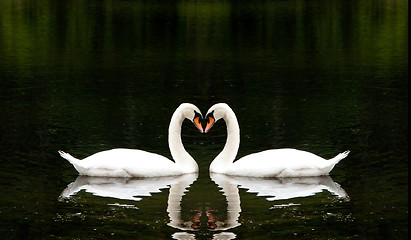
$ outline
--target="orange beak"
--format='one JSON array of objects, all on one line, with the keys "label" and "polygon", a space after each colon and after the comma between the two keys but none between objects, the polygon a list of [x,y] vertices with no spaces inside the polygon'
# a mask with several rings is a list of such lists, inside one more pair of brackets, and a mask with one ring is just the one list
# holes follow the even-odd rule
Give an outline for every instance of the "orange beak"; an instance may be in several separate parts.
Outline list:
[{"label": "orange beak", "polygon": [[206,130],[205,128],[205,133],[207,133],[214,124],[215,123],[215,119],[214,118],[209,116],[207,121]]},{"label": "orange beak", "polygon": [[200,117],[195,117],[193,121],[195,126],[196,126],[201,133],[205,132],[204,131],[203,128],[201,124]]}]

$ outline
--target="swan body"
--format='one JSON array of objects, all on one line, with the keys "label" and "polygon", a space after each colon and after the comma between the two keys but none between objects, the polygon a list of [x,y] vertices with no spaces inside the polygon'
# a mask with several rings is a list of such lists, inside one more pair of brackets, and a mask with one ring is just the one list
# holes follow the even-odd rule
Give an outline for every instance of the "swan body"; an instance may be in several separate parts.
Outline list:
[{"label": "swan body", "polygon": [[349,155],[349,150],[339,154],[333,158],[327,160],[312,153],[300,150],[288,148],[280,149],[273,149],[251,154],[234,161],[237,154],[240,142],[240,131],[237,119],[232,109],[226,103],[219,103],[212,106],[208,111],[206,117],[207,121],[206,132],[220,119],[224,119],[227,126],[227,140],[223,150],[210,164],[210,172],[215,173],[220,173],[239,176],[268,177],[296,177],[317,176],[328,175],[337,163]]},{"label": "swan body", "polygon": [[144,177],[167,176],[178,175],[198,172],[198,164],[184,148],[181,138],[181,127],[183,122],[186,118],[192,121],[201,132],[203,131],[200,121],[203,118],[200,111],[194,104],[182,103],[175,111],[170,121],[168,141],[171,154],[174,161],[158,154],[136,149],[127,149],[121,148],[108,150],[96,153],[90,156],[80,160],[63,151],[59,151],[60,155],[71,163],[80,175],[112,177]]}]

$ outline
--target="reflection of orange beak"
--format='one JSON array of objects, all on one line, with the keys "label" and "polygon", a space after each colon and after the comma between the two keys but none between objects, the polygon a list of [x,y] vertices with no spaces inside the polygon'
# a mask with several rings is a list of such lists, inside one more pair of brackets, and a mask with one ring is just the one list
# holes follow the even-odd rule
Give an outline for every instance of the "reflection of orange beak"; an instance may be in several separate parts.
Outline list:
[{"label": "reflection of orange beak", "polygon": [[214,118],[209,116],[208,119],[205,131],[206,134],[214,124],[215,123],[215,119]]},{"label": "reflection of orange beak", "polygon": [[201,124],[200,119],[200,117],[195,117],[193,121],[195,125],[202,134],[204,131]]},{"label": "reflection of orange beak", "polygon": [[201,211],[199,210],[194,210],[198,212],[197,213],[192,219],[192,223],[191,227],[194,229],[200,229],[201,221],[200,223]]},{"label": "reflection of orange beak", "polygon": [[208,227],[209,229],[213,229],[217,228],[217,223],[216,225],[217,220],[215,216],[211,213],[214,210],[207,210],[206,212],[208,219],[207,224],[208,222]]}]

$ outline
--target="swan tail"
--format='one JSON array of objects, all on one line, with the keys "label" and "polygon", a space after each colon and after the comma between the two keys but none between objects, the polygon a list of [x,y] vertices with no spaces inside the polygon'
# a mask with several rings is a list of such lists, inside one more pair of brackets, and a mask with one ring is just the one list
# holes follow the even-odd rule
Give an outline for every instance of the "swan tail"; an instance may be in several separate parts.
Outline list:
[{"label": "swan tail", "polygon": [[347,151],[345,151],[341,153],[340,153],[333,158],[329,159],[329,161],[334,162],[332,163],[336,164],[343,159],[347,157],[350,152],[348,149]]},{"label": "swan tail", "polygon": [[78,161],[80,160],[76,158],[71,155],[70,154],[60,150],[57,152],[61,155],[60,156],[67,160],[72,164],[74,164]]}]

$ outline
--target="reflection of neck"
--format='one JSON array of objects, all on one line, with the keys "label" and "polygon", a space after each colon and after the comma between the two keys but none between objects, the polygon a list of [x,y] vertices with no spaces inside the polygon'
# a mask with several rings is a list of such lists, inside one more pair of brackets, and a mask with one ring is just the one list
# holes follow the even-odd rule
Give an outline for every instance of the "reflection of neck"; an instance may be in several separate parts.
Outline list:
[{"label": "reflection of neck", "polygon": [[197,178],[198,174],[194,173],[195,174],[187,174],[182,176],[183,178],[177,183],[170,185],[167,210],[170,219],[169,226],[183,230],[192,230],[191,226],[191,222],[186,227],[184,223],[181,219],[181,206],[182,198],[185,192],[186,192],[186,188],[190,186]]},{"label": "reflection of neck", "polygon": [[238,151],[240,143],[240,130],[238,122],[235,113],[230,109],[226,109],[226,113],[223,118],[226,123],[227,129],[227,139],[224,148],[220,153],[213,161],[210,166],[210,170],[213,172],[222,172],[221,170],[228,167],[234,161]]},{"label": "reflection of neck", "polygon": [[217,223],[218,227],[214,230],[225,230],[233,228],[242,225],[238,221],[240,215],[241,209],[239,191],[237,185],[233,184],[229,181],[225,179],[226,175],[216,174],[211,174],[212,179],[218,186],[222,188],[221,190],[226,197],[227,205],[227,218],[222,225],[221,223]]},{"label": "reflection of neck", "polygon": [[184,120],[185,119],[182,113],[182,109],[178,108],[174,113],[170,121],[169,129],[168,134],[168,141],[169,147],[172,157],[176,164],[183,168],[185,171],[184,172],[190,173],[198,170],[198,166],[194,159],[190,155],[185,149],[182,142],[181,135],[181,127]]}]

